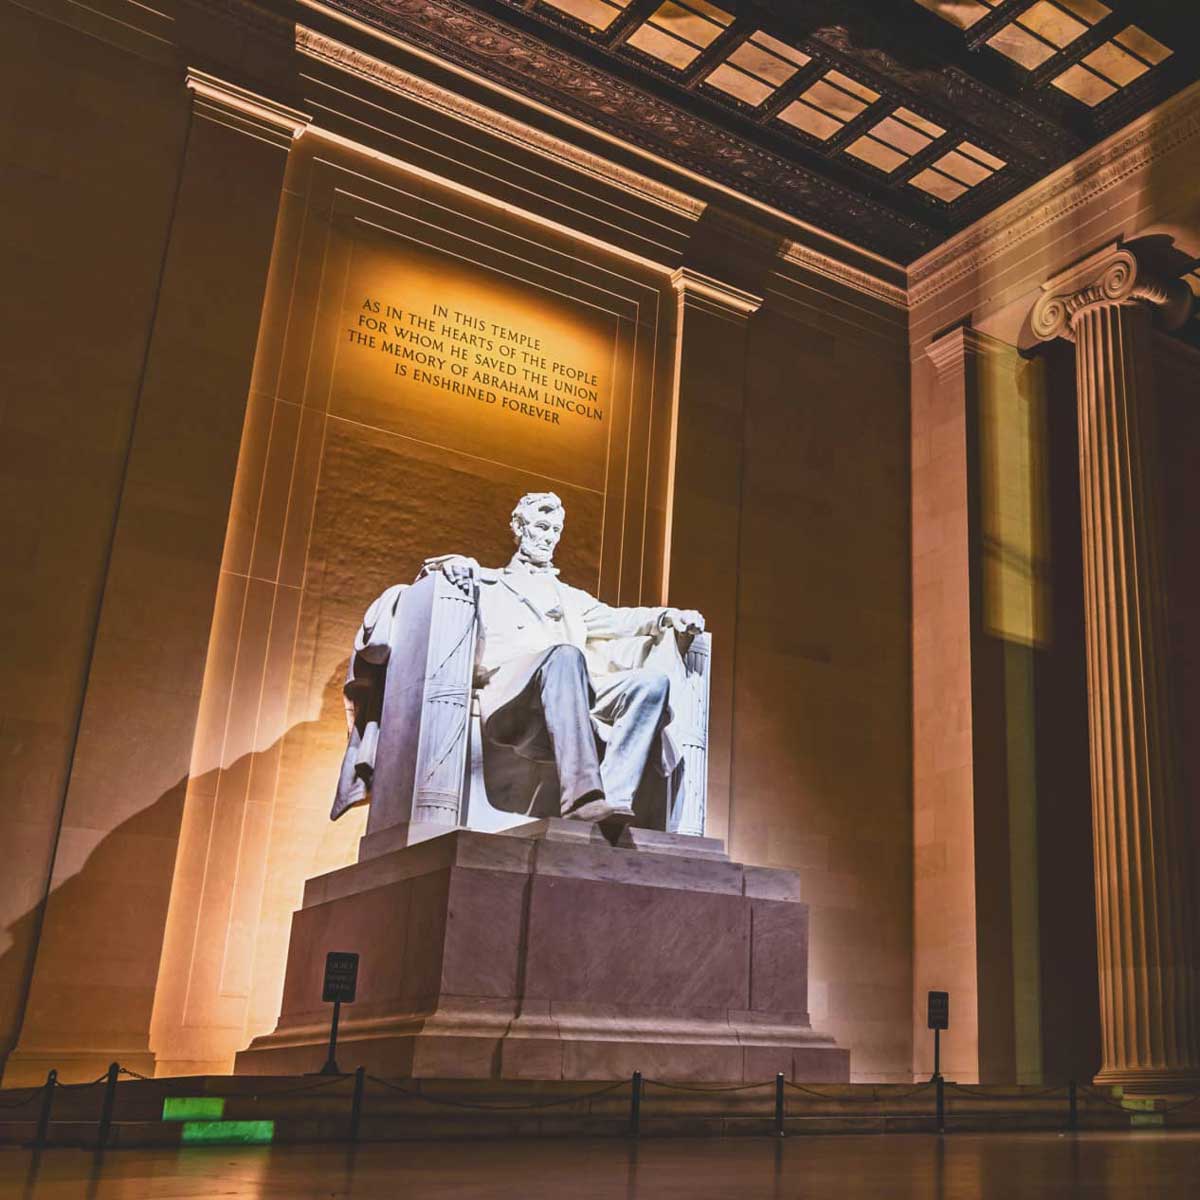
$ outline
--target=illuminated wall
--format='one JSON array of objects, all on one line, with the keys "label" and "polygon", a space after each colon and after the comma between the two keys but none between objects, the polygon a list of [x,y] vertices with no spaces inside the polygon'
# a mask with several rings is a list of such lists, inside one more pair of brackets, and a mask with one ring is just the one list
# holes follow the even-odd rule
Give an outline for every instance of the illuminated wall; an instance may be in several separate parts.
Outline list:
[{"label": "illuminated wall", "polygon": [[[290,921],[306,877],[354,860],[364,814],[327,821],[346,730],[340,684],[365,604],[432,554],[464,549],[493,564],[512,553],[506,514],[523,490],[554,488],[569,512],[559,559],[565,577],[611,601],[698,605],[715,633],[708,829],[744,861],[797,869],[812,911],[811,1006],[816,1023],[851,1049],[855,1077],[904,1081],[911,1074],[912,882],[907,317],[903,270],[623,147],[595,145],[554,115],[516,112],[482,80],[449,79],[394,45],[385,64],[315,33],[247,31],[225,10],[187,28],[124,0],[95,0],[121,17],[98,28],[72,9],[63,25],[24,15],[5,58],[26,92],[31,144],[54,168],[22,178],[14,200],[42,246],[63,249],[46,276],[35,253],[25,265],[31,330],[61,317],[62,296],[85,297],[94,320],[47,356],[11,355],[14,394],[38,396],[5,426],[54,428],[57,449],[9,465],[24,501],[39,459],[73,466],[36,494],[37,536],[7,640],[5,734],[19,750],[30,713],[50,727],[9,777],[23,802],[0,809],[0,835],[32,865],[0,876],[6,924],[0,1014],[11,1034],[5,1081],[92,1079],[114,1058],[143,1073],[229,1069],[233,1052],[275,1023]],[[72,99],[87,78],[104,120],[82,126],[73,103],[43,105],[45,89]],[[52,235],[65,196],[87,199],[76,242]],[[182,60],[222,65],[234,82],[179,69]],[[63,631],[59,659],[38,658],[48,628]],[[74,467],[92,454],[103,479],[93,490]],[[53,88],[27,64],[59,62]]]},{"label": "illuminated wall", "polygon": [[291,913],[306,877],[354,860],[365,812],[327,821],[346,726],[340,690],[354,633],[370,600],[392,583],[412,581],[427,556],[459,551],[498,566],[513,553],[507,514],[524,491],[555,489],[565,502],[568,522],[557,559],[567,581],[609,597],[653,601],[661,590],[663,517],[661,497],[668,445],[670,392],[663,387],[662,284],[532,243],[485,209],[445,211],[413,197],[402,174],[372,163],[368,179],[360,157],[310,138],[294,152],[243,441],[210,645],[151,1045],[167,1070],[226,1069],[231,1053],[275,1024]]}]

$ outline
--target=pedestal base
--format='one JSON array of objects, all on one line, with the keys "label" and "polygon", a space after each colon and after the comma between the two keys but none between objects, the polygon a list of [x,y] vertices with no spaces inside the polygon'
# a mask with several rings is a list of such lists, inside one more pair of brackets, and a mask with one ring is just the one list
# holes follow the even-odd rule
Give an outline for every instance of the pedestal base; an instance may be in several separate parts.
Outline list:
[{"label": "pedestal base", "polygon": [[718,841],[626,830],[615,847],[592,825],[547,819],[496,835],[459,830],[308,881],[303,906],[294,917],[279,1027],[236,1056],[239,1075],[314,1072],[324,1062],[330,1009],[319,1000],[326,951],[356,951],[361,955],[357,1002],[342,1009],[338,1056],[341,1066],[393,1077],[606,1080],[628,1077],[635,1069],[652,1078],[724,1082],[763,1081],[779,1072],[796,1081],[842,1082],[849,1079],[849,1053],[811,1029],[807,1011],[808,914],[794,873],[730,863]]}]

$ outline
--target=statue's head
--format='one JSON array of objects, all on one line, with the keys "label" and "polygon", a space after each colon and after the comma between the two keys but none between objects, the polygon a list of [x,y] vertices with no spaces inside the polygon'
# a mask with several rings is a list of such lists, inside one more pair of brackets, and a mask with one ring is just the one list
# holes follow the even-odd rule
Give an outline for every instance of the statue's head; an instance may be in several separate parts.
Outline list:
[{"label": "statue's head", "polygon": [[537,566],[549,566],[554,553],[562,533],[566,512],[561,500],[554,492],[527,493],[518,502],[512,513],[511,526],[520,558]]}]

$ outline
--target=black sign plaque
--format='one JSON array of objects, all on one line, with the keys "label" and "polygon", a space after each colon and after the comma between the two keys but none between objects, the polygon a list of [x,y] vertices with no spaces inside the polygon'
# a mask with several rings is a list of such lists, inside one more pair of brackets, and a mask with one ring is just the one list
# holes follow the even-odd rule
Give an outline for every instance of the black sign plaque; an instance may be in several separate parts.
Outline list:
[{"label": "black sign plaque", "polygon": [[322,1001],[327,1002],[341,1002],[350,1003],[355,1000],[359,957],[357,952],[329,952],[326,957]]},{"label": "black sign plaque", "polygon": [[928,996],[928,1029],[933,1030],[949,1030],[949,993],[941,991],[929,991]]}]

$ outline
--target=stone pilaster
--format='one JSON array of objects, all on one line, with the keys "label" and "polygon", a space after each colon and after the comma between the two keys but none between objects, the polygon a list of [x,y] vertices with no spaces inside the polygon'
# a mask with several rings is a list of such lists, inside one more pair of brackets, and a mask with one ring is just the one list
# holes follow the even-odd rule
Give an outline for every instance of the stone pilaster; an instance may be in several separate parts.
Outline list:
[{"label": "stone pilaster", "polygon": [[1192,301],[1186,285],[1153,279],[1130,250],[1112,245],[1047,284],[1032,314],[1033,331],[1044,341],[1063,336],[1075,342],[1076,359],[1098,940],[1103,1060],[1097,1082],[1147,1090],[1200,1083],[1200,1001],[1188,814],[1178,775],[1170,708],[1165,577],[1155,434],[1151,336],[1153,308],[1170,328],[1188,319]]},{"label": "stone pilaster", "polygon": [[[42,929],[20,1039],[5,1068],[6,1087],[41,1081],[51,1066],[67,1081],[92,1078],[112,1060],[147,1074],[156,1070],[150,1023],[162,990],[187,984],[188,976],[158,967],[165,942],[208,641],[264,296],[290,148],[308,125],[307,116],[205,72],[189,70],[179,86],[192,105],[126,451],[125,466]],[[212,805],[192,817],[201,824],[211,818]],[[113,282],[112,303],[122,302],[118,281]]]},{"label": "stone pilaster", "polygon": [[702,611],[714,636],[709,723],[707,831],[738,845],[731,820],[733,703],[743,462],[747,321],[763,303],[762,297],[685,266],[674,273],[672,283],[678,298],[674,411],[671,436],[672,479],[668,505],[667,568],[667,601]]}]

